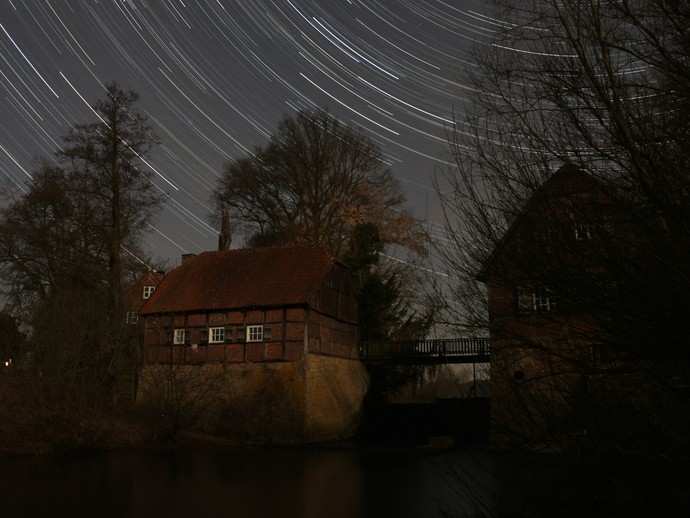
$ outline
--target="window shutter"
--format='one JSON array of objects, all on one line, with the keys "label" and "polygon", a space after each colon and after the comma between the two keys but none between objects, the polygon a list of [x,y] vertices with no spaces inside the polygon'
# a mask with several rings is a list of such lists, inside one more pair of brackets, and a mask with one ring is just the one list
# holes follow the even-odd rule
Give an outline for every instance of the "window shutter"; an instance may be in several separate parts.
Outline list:
[{"label": "window shutter", "polygon": [[237,342],[242,343],[246,342],[246,328],[244,327],[238,327],[237,330]]},{"label": "window shutter", "polygon": [[200,329],[200,336],[199,343],[204,345],[208,343],[209,335],[209,331],[208,327],[205,327]]},{"label": "window shutter", "polygon": [[272,339],[272,328],[269,326],[264,326],[263,329],[263,340],[266,341],[271,341]]},{"label": "window shutter", "polygon": [[231,326],[225,326],[224,337],[224,343],[229,344],[227,343],[232,343],[233,339],[233,334],[232,336],[233,331],[233,327]]}]

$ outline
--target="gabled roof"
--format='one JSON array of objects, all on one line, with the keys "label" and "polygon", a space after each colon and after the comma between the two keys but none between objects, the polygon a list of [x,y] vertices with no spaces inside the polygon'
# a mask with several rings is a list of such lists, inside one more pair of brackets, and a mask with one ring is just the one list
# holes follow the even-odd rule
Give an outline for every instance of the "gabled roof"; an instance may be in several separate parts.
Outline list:
[{"label": "gabled roof", "polygon": [[133,285],[134,289],[142,288],[145,286],[153,286],[157,287],[161,283],[165,276],[165,272],[157,271],[150,269],[137,279]]},{"label": "gabled roof", "polygon": [[269,307],[310,304],[327,275],[337,262],[335,258],[316,245],[291,246],[206,252],[184,259],[181,265],[167,275],[139,313],[143,315],[162,313],[213,310],[226,310],[253,307]]},{"label": "gabled roof", "polygon": [[565,164],[555,172],[534,192],[525,205],[515,218],[501,239],[496,245],[491,254],[484,262],[476,278],[482,282],[487,282],[493,270],[503,255],[508,243],[512,241],[513,237],[532,211],[546,200],[562,197],[571,197],[584,192],[592,192],[597,189],[606,190],[612,187],[611,183],[592,175],[573,165]]},{"label": "gabled roof", "polygon": [[164,278],[165,277],[164,273],[149,269],[132,283],[125,291],[125,299],[127,306],[133,310],[136,310],[143,306],[145,300],[143,297],[143,290],[144,286],[153,286],[157,288]]}]

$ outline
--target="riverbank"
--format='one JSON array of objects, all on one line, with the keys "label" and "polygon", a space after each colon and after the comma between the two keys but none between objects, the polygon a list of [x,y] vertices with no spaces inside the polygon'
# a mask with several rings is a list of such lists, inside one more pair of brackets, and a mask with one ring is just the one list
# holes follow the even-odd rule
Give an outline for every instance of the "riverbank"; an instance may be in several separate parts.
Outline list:
[{"label": "riverbank", "polygon": [[[177,409],[177,413],[167,414],[159,409],[129,400],[70,399],[59,394],[31,394],[25,378],[3,376],[0,381],[0,455],[29,455],[34,456],[58,454],[73,451],[99,451],[129,449],[165,448],[184,446],[250,446],[270,444],[247,435],[239,437],[231,432],[211,434],[195,427],[194,413],[187,409]],[[488,438],[488,420],[489,404],[486,398],[440,400],[432,404],[366,404],[363,409],[359,428],[349,440],[341,443],[372,447],[394,447],[440,449],[476,443],[485,443]]]},{"label": "riverbank", "polygon": [[[339,441],[297,444],[275,444],[244,439],[216,436],[196,431],[180,430],[174,434],[164,433],[159,429],[132,417],[112,416],[104,417],[96,423],[84,423],[77,433],[64,429],[50,435],[47,423],[35,426],[35,434],[23,434],[21,438],[17,437],[19,430],[10,437],[6,434],[8,426],[3,426],[4,435],[0,437],[0,456],[47,456],[68,454],[78,452],[95,452],[137,450],[160,450],[184,448],[205,448],[272,447],[345,450],[364,449],[372,450],[437,451],[485,444],[484,440],[475,436],[470,441],[466,435],[456,436],[449,431],[441,432],[436,427],[436,433],[428,434],[430,427],[411,420],[400,421],[401,415],[412,410],[412,415],[419,415],[420,409],[399,407],[373,418],[367,418],[367,424],[351,438]],[[396,415],[396,421],[380,421],[392,413]]]}]

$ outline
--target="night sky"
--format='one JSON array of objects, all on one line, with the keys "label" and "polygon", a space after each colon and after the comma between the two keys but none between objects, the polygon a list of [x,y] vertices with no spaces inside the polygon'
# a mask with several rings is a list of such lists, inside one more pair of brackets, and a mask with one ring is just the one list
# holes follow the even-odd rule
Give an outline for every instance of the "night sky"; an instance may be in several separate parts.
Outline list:
[{"label": "night sky", "polygon": [[145,244],[153,255],[176,265],[182,253],[216,249],[218,232],[208,224],[209,196],[224,163],[264,144],[282,117],[303,108],[326,107],[343,121],[362,126],[383,148],[394,174],[402,183],[413,211],[440,232],[440,220],[431,180],[434,168],[444,161],[444,129],[469,92],[465,74],[472,42],[485,37],[492,27],[481,0],[350,0],[0,0],[0,182],[24,183],[30,178],[38,157],[51,157],[72,125],[96,120],[89,106],[104,96],[104,84],[115,79],[123,87],[140,93],[139,108],[146,113],[162,144],[154,150],[152,163],[156,184],[168,194],[168,200]]}]

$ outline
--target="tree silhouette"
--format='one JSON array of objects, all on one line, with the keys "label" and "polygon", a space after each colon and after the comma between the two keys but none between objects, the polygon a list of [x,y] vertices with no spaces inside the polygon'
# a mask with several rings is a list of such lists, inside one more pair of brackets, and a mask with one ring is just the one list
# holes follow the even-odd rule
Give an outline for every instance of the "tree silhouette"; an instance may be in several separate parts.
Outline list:
[{"label": "tree silhouette", "polygon": [[385,163],[380,148],[362,132],[343,124],[324,110],[298,112],[294,117],[286,117],[279,123],[277,132],[271,137],[267,145],[256,149],[252,156],[233,160],[227,163],[213,193],[213,200],[218,207],[228,207],[232,220],[244,226],[249,235],[249,244],[257,246],[303,242],[324,244],[330,252],[339,257],[345,254],[354,228],[361,223],[375,223],[383,243],[395,243],[421,252],[424,248],[424,238],[419,221],[402,208],[405,199],[398,183]]},{"label": "tree silhouette", "polygon": [[284,117],[266,147],[256,149],[252,156],[231,161],[226,165],[212,196],[220,211],[226,206],[235,222],[249,233],[249,246],[264,246],[303,242],[320,244],[350,267],[358,294],[363,339],[400,338],[416,326],[419,333],[428,328],[428,308],[414,306],[414,271],[403,264],[380,259],[387,247],[395,246],[416,258],[425,255],[427,241],[420,222],[402,207],[405,199],[400,186],[385,164],[379,147],[362,132],[343,124],[324,110],[298,112],[295,117]]},{"label": "tree silhouette", "polygon": [[155,139],[144,117],[136,108],[137,93],[124,91],[114,82],[107,86],[105,97],[93,106],[98,121],[86,124],[75,124],[65,138],[65,145],[56,152],[57,162],[41,164],[23,190],[6,190],[7,205],[0,211],[0,253],[2,280],[8,310],[30,329],[25,346],[32,354],[19,356],[27,364],[16,370],[18,379],[23,376],[24,424],[37,420],[55,425],[54,440],[68,444],[97,441],[106,424],[97,421],[112,403],[116,383],[121,375],[130,375],[138,365],[129,343],[134,339],[132,326],[126,325],[123,287],[142,267],[132,256],[141,256],[140,240],[152,217],[161,206],[162,197],[145,162]]},{"label": "tree silhouette", "polygon": [[[574,514],[663,514],[675,506],[689,508],[677,482],[688,478],[690,447],[685,392],[688,382],[688,300],[689,200],[688,101],[690,7],[687,2],[549,1],[496,1],[493,16],[498,22],[490,40],[477,46],[474,94],[463,118],[459,118],[447,137],[455,165],[435,178],[447,223],[449,244],[440,250],[451,276],[447,321],[497,337],[506,354],[502,362],[492,349],[491,383],[501,379],[512,404],[492,389],[493,416],[510,416],[499,425],[512,445],[525,449],[558,451],[560,481],[573,491],[552,492],[553,504]],[[540,196],[563,164],[592,180],[592,186],[562,195]],[[487,291],[494,301],[503,294],[504,312],[492,315],[487,303]],[[609,350],[618,360],[592,357]],[[512,310],[514,325],[507,326],[504,317]],[[580,315],[578,327],[571,324],[574,313]]]}]

